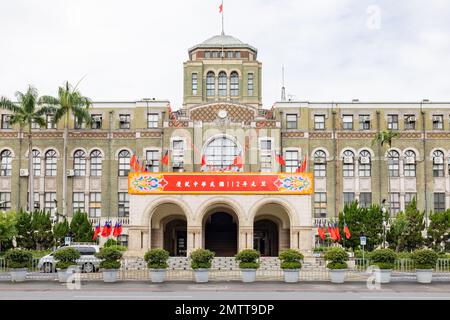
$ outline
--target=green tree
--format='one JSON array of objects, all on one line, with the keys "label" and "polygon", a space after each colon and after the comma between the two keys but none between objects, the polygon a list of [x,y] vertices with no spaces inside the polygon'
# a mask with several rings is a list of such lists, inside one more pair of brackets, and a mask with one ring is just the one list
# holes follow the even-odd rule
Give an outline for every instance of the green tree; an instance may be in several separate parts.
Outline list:
[{"label": "green tree", "polygon": [[22,209],[21,208],[17,216],[17,223],[16,227],[17,231],[16,241],[19,248],[28,249],[34,249],[35,245],[33,237],[32,214]]},{"label": "green tree", "polygon": [[37,250],[42,250],[51,248],[53,244],[53,240],[52,223],[49,211],[48,213],[41,210],[35,210],[32,215],[32,219],[33,239]]},{"label": "green tree", "polygon": [[[357,201],[345,205],[343,210],[339,215],[339,228],[341,232],[341,243],[348,248],[357,249],[360,245],[360,240],[359,238],[362,231],[367,238],[367,243],[365,247],[368,250],[372,250],[383,242],[383,214],[379,205],[372,205],[367,208],[360,208]],[[350,232],[350,238],[346,240],[343,230],[345,221],[346,222]]]},{"label": "green tree", "polygon": [[13,212],[0,212],[0,251],[1,253],[3,243],[8,243],[17,235],[16,224],[16,214]]},{"label": "green tree", "polygon": [[394,220],[387,235],[387,239],[390,247],[398,252],[401,251],[412,251],[420,248],[424,245],[424,240],[422,233],[425,228],[424,213],[417,210],[416,200],[414,199],[406,208],[405,212],[400,212]]},{"label": "green tree", "polygon": [[70,230],[72,233],[73,238],[72,241],[77,242],[92,242],[92,240],[94,233],[93,227],[87,216],[87,214],[78,210],[74,215],[70,224]]},{"label": "green tree", "polygon": [[92,121],[88,110],[91,105],[90,99],[81,95],[77,88],[78,84],[74,87],[67,82],[63,86],[59,87],[58,92],[58,97],[44,96],[39,99],[39,104],[50,107],[56,108],[54,119],[54,123],[58,123],[62,119],[64,119],[64,131],[63,166],[63,186],[62,195],[63,215],[67,217],[67,160],[68,154],[67,150],[68,146],[68,133],[71,114],[73,115],[78,123],[84,123],[88,124]]},{"label": "green tree", "polygon": [[445,243],[449,240],[450,220],[450,209],[442,212],[436,212],[429,215],[430,221],[429,226],[427,230],[427,243],[429,247],[436,251],[443,251],[444,248],[443,245]]},{"label": "green tree", "polygon": [[64,238],[69,234],[70,228],[68,221],[64,218],[62,222],[60,222],[56,223],[53,227],[53,232],[55,244],[56,246],[60,246],[64,244]]},{"label": "green tree", "polygon": [[37,91],[34,87],[29,86],[26,93],[16,92],[16,98],[18,102],[14,103],[3,96],[0,100],[0,108],[8,110],[12,112],[12,115],[10,121],[11,124],[18,124],[21,132],[26,128],[28,143],[28,166],[29,170],[28,183],[29,189],[28,201],[30,209],[33,207],[34,197],[33,166],[32,159],[33,161],[32,152],[33,148],[32,137],[32,124],[35,123],[43,127],[46,125],[45,114],[53,112],[53,108],[46,106],[38,107],[38,95]]}]

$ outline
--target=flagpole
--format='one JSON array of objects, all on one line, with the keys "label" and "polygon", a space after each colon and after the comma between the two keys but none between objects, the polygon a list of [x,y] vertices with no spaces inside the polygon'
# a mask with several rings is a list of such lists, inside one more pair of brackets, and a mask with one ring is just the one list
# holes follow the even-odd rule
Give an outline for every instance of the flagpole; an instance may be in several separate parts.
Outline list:
[{"label": "flagpole", "polygon": [[226,34],[224,32],[224,13],[223,0],[222,1],[222,5],[221,9],[222,7],[222,13],[221,11],[222,15],[222,35]]}]

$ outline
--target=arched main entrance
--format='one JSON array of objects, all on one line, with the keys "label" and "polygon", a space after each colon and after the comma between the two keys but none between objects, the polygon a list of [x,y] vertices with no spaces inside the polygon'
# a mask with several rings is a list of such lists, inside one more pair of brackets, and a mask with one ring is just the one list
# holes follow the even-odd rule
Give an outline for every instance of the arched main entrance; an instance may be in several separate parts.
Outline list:
[{"label": "arched main entrance", "polygon": [[279,245],[278,224],[271,220],[267,219],[264,219],[254,222],[254,249],[260,252],[261,256],[278,256],[279,252]]},{"label": "arched main entrance", "polygon": [[221,257],[233,256],[237,253],[238,247],[238,224],[235,216],[231,213],[220,210],[215,210],[206,217],[204,223],[204,228],[205,232],[204,239],[204,246],[205,248],[214,252],[216,256]]}]

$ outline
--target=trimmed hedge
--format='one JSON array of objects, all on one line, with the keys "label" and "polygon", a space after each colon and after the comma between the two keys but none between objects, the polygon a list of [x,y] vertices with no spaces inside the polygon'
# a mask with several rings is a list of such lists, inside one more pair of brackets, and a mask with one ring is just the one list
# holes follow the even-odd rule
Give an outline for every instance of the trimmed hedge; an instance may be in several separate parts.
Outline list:
[{"label": "trimmed hedge", "polygon": [[144,260],[147,262],[148,268],[153,269],[167,269],[168,267],[169,252],[163,249],[153,249],[148,251],[147,251],[144,256]]}]

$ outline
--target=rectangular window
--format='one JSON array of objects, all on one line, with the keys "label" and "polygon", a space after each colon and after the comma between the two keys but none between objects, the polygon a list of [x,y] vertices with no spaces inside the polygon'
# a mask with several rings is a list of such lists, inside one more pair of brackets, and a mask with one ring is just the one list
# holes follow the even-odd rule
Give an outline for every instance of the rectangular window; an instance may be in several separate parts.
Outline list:
[{"label": "rectangular window", "polygon": [[433,130],[443,130],[443,115],[433,115],[432,119],[433,123]]},{"label": "rectangular window", "polygon": [[253,73],[249,73],[248,76],[248,82],[247,87],[248,91],[247,95],[249,96],[253,96],[254,94],[254,77]]},{"label": "rectangular window", "polygon": [[355,201],[355,193],[353,192],[345,192],[344,191],[343,196],[344,205],[349,204],[350,204]]},{"label": "rectangular window", "polygon": [[394,115],[390,114],[392,115],[388,115],[388,129],[391,130],[398,130],[398,115]]},{"label": "rectangular window", "polygon": [[85,196],[84,192],[74,192],[73,195],[73,213],[77,212],[78,210],[81,212],[85,212]]},{"label": "rectangular window", "polygon": [[81,120],[81,121],[77,118],[75,116],[74,121],[74,129],[80,130],[78,129],[84,129],[86,128],[86,124],[85,121]]},{"label": "rectangular window", "polygon": [[389,196],[390,199],[389,204],[389,211],[391,216],[396,216],[400,210],[400,193],[390,193]]},{"label": "rectangular window", "polygon": [[236,52],[235,53],[235,58],[240,59],[241,57],[241,53],[242,52],[238,51]]},{"label": "rectangular window", "polygon": [[272,157],[270,153],[261,153],[260,158],[260,162],[261,172],[272,172]]},{"label": "rectangular window", "polygon": [[412,199],[417,199],[417,194],[415,193],[405,193],[405,208],[409,206],[409,204],[414,200]]},{"label": "rectangular window", "polygon": [[209,51],[205,51],[204,56],[206,59],[212,58],[211,57],[211,52]]},{"label": "rectangular window", "polygon": [[102,127],[102,115],[100,114],[92,114],[91,117],[91,129],[101,129]]},{"label": "rectangular window", "polygon": [[353,130],[353,115],[344,115],[343,118],[343,130]]},{"label": "rectangular window", "polygon": [[10,129],[12,128],[10,123],[11,115],[4,114],[2,115],[1,124],[1,128],[4,129]]},{"label": "rectangular window", "polygon": [[9,192],[0,192],[0,211],[9,211],[11,208],[11,193]]},{"label": "rectangular window", "polygon": [[198,82],[197,73],[192,73],[192,95],[197,95],[198,86]]},{"label": "rectangular window", "polygon": [[404,126],[405,130],[415,130],[416,124],[416,119],[415,115],[405,115],[404,118]]},{"label": "rectangular window", "polygon": [[184,145],[183,140],[173,140],[173,150],[182,151],[184,150]]},{"label": "rectangular window", "polygon": [[286,154],[285,160],[286,164],[285,166],[286,172],[292,173],[296,171],[299,165],[298,160],[298,151],[294,151],[286,151],[285,156]]},{"label": "rectangular window", "polygon": [[128,235],[120,235],[117,237],[117,241],[119,245],[126,247],[128,247]]},{"label": "rectangular window", "polygon": [[272,150],[272,141],[268,139],[262,139],[261,142],[260,147],[262,151],[268,151]]},{"label": "rectangular window", "polygon": [[148,114],[147,115],[147,127],[150,128],[158,128],[159,120],[159,116],[158,114],[150,113]]},{"label": "rectangular window", "polygon": [[101,217],[101,193],[99,192],[92,192],[90,193],[89,212],[89,216],[93,218],[100,217]]},{"label": "rectangular window", "polygon": [[359,122],[360,130],[370,130],[371,128],[370,115],[359,115]]},{"label": "rectangular window", "polygon": [[368,192],[364,192],[366,193],[360,193],[359,200],[359,205],[361,208],[365,208],[370,207],[370,206],[372,203],[372,193]]},{"label": "rectangular window", "polygon": [[445,193],[434,193],[434,212],[442,212],[446,210],[445,205]]},{"label": "rectangular window", "polygon": [[159,166],[160,152],[157,150],[147,150],[146,153],[147,166],[147,170],[150,172],[159,172]]},{"label": "rectangular window", "polygon": [[314,177],[326,177],[326,159],[324,158],[320,158],[316,159],[315,157],[314,162]]},{"label": "rectangular window", "polygon": [[47,129],[54,129],[56,128],[56,124],[54,122],[54,115],[52,114],[48,114],[47,113],[46,118]]},{"label": "rectangular window", "polygon": [[227,58],[231,58],[230,59],[234,57],[234,52],[232,51],[227,51]]},{"label": "rectangular window", "polygon": [[131,121],[130,118],[130,114],[120,114],[119,117],[120,125],[120,129],[130,129],[130,125]]},{"label": "rectangular window", "polygon": [[297,122],[297,118],[298,118],[297,114],[287,114],[286,117],[286,125],[287,129],[297,129],[298,127]]},{"label": "rectangular window", "polygon": [[327,193],[317,192],[314,196],[314,212],[315,218],[325,218],[327,215]]},{"label": "rectangular window", "polygon": [[129,217],[129,194],[126,192],[121,192],[119,193],[118,194],[118,216],[121,217]]},{"label": "rectangular window", "polygon": [[55,212],[56,206],[56,201],[55,203],[56,197],[56,193],[54,192],[45,192],[44,195],[44,210],[45,212],[49,212],[52,214],[56,213]]},{"label": "rectangular window", "polygon": [[40,129],[40,125],[34,121],[32,121],[32,126],[31,124],[32,129]]},{"label": "rectangular window", "polygon": [[[31,209],[40,209],[40,197],[39,192],[34,192],[33,204],[33,208]],[[27,192],[27,210],[29,210],[29,192]]]},{"label": "rectangular window", "polygon": [[317,130],[325,130],[325,115],[315,115],[314,118],[314,129]]},{"label": "rectangular window", "polygon": [[219,52],[217,51],[213,51],[212,54],[212,58],[219,58]]}]

